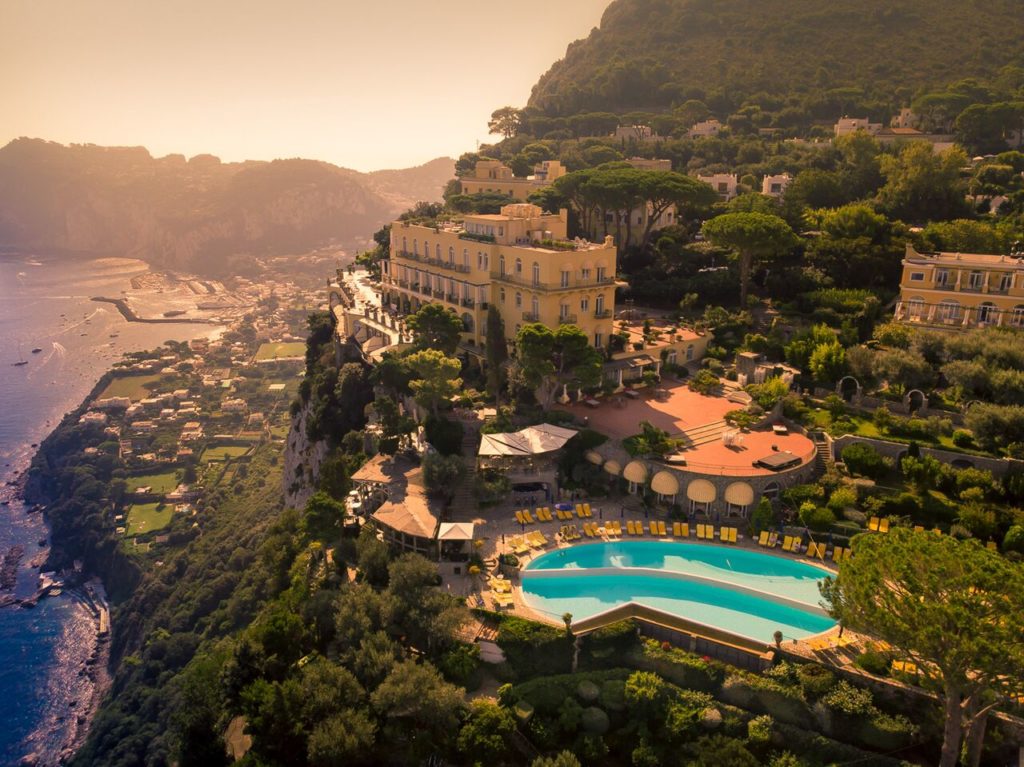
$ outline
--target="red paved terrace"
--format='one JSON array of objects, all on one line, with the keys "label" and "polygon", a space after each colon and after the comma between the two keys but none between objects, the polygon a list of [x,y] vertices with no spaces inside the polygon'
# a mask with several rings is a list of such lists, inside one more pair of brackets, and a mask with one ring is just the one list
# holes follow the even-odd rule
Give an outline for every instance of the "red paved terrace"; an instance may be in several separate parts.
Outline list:
[{"label": "red paved terrace", "polygon": [[[674,437],[691,436],[698,444],[679,450],[686,460],[686,466],[679,468],[703,473],[752,476],[770,475],[775,472],[751,465],[756,461],[777,451],[788,451],[800,458],[802,463],[813,460],[815,447],[805,435],[794,433],[783,435],[773,433],[770,429],[743,433],[739,445],[725,445],[720,434],[733,429],[722,422],[725,414],[742,406],[723,397],[703,395],[692,391],[684,384],[663,384],[659,387],[669,392],[661,402],[653,397],[653,389],[640,390],[640,399],[631,399],[622,395],[602,399],[599,407],[591,408],[581,404],[557,407],[573,413],[578,420],[588,419],[589,427],[617,441],[639,433],[639,422],[647,421]],[[617,397],[626,405],[619,407],[612,402]]]}]

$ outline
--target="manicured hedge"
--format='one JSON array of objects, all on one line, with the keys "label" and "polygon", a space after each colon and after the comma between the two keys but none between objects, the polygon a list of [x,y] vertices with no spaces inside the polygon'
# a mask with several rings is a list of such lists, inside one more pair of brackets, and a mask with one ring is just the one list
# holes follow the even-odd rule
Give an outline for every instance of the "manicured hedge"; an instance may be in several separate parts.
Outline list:
[{"label": "manicured hedge", "polygon": [[656,640],[646,639],[627,654],[625,659],[627,664],[637,669],[654,672],[680,687],[708,692],[716,695],[725,677],[725,668],[722,664],[711,661],[677,648],[664,649]]},{"label": "manicured hedge", "polygon": [[545,675],[566,673],[571,669],[572,649],[573,641],[564,630],[543,624],[512,616],[504,616],[498,630],[497,642],[516,674],[516,678],[525,679]]},{"label": "manicured hedge", "polygon": [[805,701],[799,687],[784,685],[772,679],[752,674],[742,674],[736,673],[729,676],[725,681],[718,696],[721,700],[749,711],[761,714],[769,714],[779,721],[803,727],[810,727],[814,725],[815,717]]}]

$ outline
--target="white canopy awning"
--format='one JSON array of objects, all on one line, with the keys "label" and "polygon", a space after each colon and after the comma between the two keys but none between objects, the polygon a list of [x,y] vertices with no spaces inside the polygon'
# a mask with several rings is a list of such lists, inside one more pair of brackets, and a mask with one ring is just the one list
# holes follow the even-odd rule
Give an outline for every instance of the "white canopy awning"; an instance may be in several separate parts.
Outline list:
[{"label": "white canopy awning", "polygon": [[481,440],[478,456],[525,456],[542,454],[561,449],[577,432],[573,430],[547,424],[541,424],[511,433],[483,434]]},{"label": "white canopy awning", "polygon": [[439,528],[438,536],[438,540],[443,541],[466,541],[474,539],[474,524],[467,522],[458,522],[454,523],[442,523]]},{"label": "white canopy awning", "polygon": [[690,482],[686,491],[689,500],[699,503],[709,503],[714,502],[717,496],[717,492],[714,484],[707,480],[703,479],[697,479]]},{"label": "white canopy awning", "polygon": [[644,484],[647,480],[648,472],[646,467],[641,461],[632,461],[624,468],[623,475],[626,480],[638,484]]},{"label": "white canopy awning", "polygon": [[605,463],[603,467],[606,472],[614,476],[618,476],[621,472],[621,466],[616,460],[610,460]]},{"label": "white canopy awning", "polygon": [[754,490],[747,482],[734,482],[727,487],[724,494],[726,502],[736,506],[745,507],[751,505],[754,499]]},{"label": "white canopy awning", "polygon": [[653,476],[651,483],[651,488],[654,492],[664,496],[672,496],[679,493],[679,483],[677,477],[672,473],[665,471],[660,471]]}]

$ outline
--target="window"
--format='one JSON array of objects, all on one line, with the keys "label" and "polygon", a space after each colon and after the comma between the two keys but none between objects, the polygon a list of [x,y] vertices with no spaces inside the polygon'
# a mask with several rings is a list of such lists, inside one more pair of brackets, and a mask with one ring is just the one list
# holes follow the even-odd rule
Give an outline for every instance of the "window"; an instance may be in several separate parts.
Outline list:
[{"label": "window", "polygon": [[535,318],[539,318],[539,302],[537,297],[533,296],[531,300],[531,313]]},{"label": "window", "polygon": [[1010,273],[1003,273],[1000,278],[1000,282],[999,287],[1000,291],[1007,291],[1012,288],[1013,282],[1013,275]]},{"label": "window", "polygon": [[407,243],[407,238],[403,237],[402,240],[402,250],[403,254],[408,252]]},{"label": "window", "polygon": [[915,282],[924,282],[924,272],[914,272],[910,274],[910,281]]},{"label": "window", "polygon": [[453,247],[449,247],[448,254],[448,260],[450,264],[454,264],[455,260],[455,251]]},{"label": "window", "polygon": [[671,365],[677,364],[677,360],[678,356],[677,350],[670,350],[667,355],[666,362]]},{"label": "window", "polygon": [[506,295],[505,290],[506,289],[503,288],[499,289],[499,299],[500,303],[504,304],[506,300]]},{"label": "window", "polygon": [[419,251],[418,250],[418,242],[415,238],[413,241],[413,251],[412,251],[414,255],[418,255]]},{"label": "window", "polygon": [[908,313],[907,315],[909,319],[918,320],[923,316],[925,304],[922,298],[916,297],[908,301],[907,308]]},{"label": "window", "polygon": [[686,361],[692,361],[694,357],[694,347],[691,343],[686,350]]},{"label": "window", "polygon": [[595,304],[595,313],[599,314],[603,313],[604,309],[604,295],[600,295],[596,297]]},{"label": "window", "polygon": [[1011,325],[1018,327],[1024,326],[1024,305],[1018,305],[1013,310],[1010,321]]},{"label": "window", "polygon": [[429,241],[425,241],[423,254],[425,258],[429,259],[430,255]]},{"label": "window", "polygon": [[603,345],[603,334],[598,332],[599,333],[595,333],[594,340],[594,344],[596,348],[601,348]]},{"label": "window", "polygon": [[982,288],[984,276],[981,271],[972,271],[969,276],[969,285],[972,290],[979,290]]},{"label": "window", "polygon": [[[440,244],[435,245],[435,256],[438,261],[441,261],[442,253]],[[450,248],[450,254],[453,254],[453,252]]]},{"label": "window", "polygon": [[602,267],[597,267],[597,273],[596,277],[598,282],[602,282],[606,280],[606,267],[600,266]]},{"label": "window", "polygon": [[563,288],[569,287],[570,278],[571,272],[562,270],[560,273],[560,286]]},{"label": "window", "polygon": [[998,315],[995,305],[988,303],[982,303],[978,309],[978,323],[989,323],[994,321]]},{"label": "window", "polygon": [[935,272],[935,286],[945,286],[948,284],[949,276],[949,271],[946,269],[937,269]]},{"label": "window", "polygon": [[570,312],[570,308],[568,304],[562,303],[559,308],[559,317],[563,320],[569,316]]},{"label": "window", "polygon": [[540,284],[540,268],[538,263],[534,262],[532,266],[532,281],[535,286]]},{"label": "window", "polygon": [[515,306],[517,309],[522,307],[522,295],[519,291],[515,295]]},{"label": "window", "polygon": [[462,254],[463,264],[468,269],[470,265],[470,260],[469,253],[468,249],[464,249]]},{"label": "window", "polygon": [[501,255],[499,258],[499,272],[501,276],[504,276],[506,272],[505,256]]},{"label": "window", "polygon": [[583,297],[580,302],[580,309],[581,313],[586,313],[589,309],[589,297]]},{"label": "window", "polygon": [[954,322],[960,318],[960,306],[958,302],[949,300],[941,302],[937,308],[936,318],[940,321],[948,323]]},{"label": "window", "polygon": [[[498,234],[499,236],[503,236],[503,227],[499,226],[498,229]],[[511,197],[511,192],[510,195]]]},{"label": "window", "polygon": [[581,269],[581,279],[584,281],[589,281],[591,278],[591,271],[590,267]]},{"label": "window", "polygon": [[520,258],[516,258],[515,265],[515,272],[516,276],[521,276],[523,271],[522,266],[522,261]]}]

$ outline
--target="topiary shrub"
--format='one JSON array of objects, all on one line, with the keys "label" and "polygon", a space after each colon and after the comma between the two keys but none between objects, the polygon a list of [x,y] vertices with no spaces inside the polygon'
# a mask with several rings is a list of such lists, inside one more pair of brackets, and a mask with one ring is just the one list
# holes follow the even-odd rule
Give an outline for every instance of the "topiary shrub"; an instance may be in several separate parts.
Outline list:
[{"label": "topiary shrub", "polygon": [[597,684],[590,680],[583,680],[577,687],[576,693],[580,700],[587,704],[594,704],[599,698],[601,691]]},{"label": "topiary shrub", "polygon": [[919,729],[903,716],[893,716],[879,712],[873,717],[862,720],[858,733],[858,739],[864,746],[881,751],[893,752],[904,748],[910,745],[916,740]]},{"label": "topiary shrub", "polygon": [[830,691],[836,683],[836,676],[822,665],[809,663],[799,666],[797,673],[797,678],[806,698],[810,700],[816,700]]},{"label": "topiary shrub", "polygon": [[568,672],[571,666],[572,644],[565,630],[512,616],[503,618],[498,630],[497,643],[520,678],[527,678],[548,674],[559,674]]},{"label": "topiary shrub", "polygon": [[873,479],[879,479],[888,471],[889,465],[885,458],[871,446],[864,443],[857,442],[847,446],[841,453],[842,460],[851,473]]},{"label": "topiary shrub", "polygon": [[974,445],[974,440],[972,434],[967,431],[958,429],[953,432],[951,439],[955,446],[963,448],[968,448]]},{"label": "topiary shrub", "polygon": [[624,680],[607,680],[601,684],[600,696],[598,700],[602,708],[608,711],[617,712],[623,711],[626,707],[625,700],[625,684]]},{"label": "topiary shrub", "polygon": [[761,744],[770,742],[772,736],[772,732],[774,721],[770,715],[760,715],[751,720],[747,724],[747,732],[748,740],[752,743]]},{"label": "topiary shrub", "polygon": [[583,710],[581,717],[581,726],[584,732],[590,735],[600,736],[606,733],[610,727],[610,721],[606,712],[594,705]]},{"label": "topiary shrub", "polygon": [[836,520],[835,515],[829,508],[819,507],[812,502],[808,501],[800,505],[799,514],[800,521],[808,528],[815,531],[827,531]]}]

